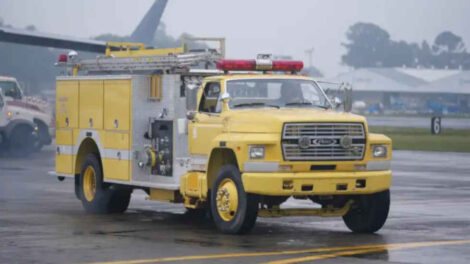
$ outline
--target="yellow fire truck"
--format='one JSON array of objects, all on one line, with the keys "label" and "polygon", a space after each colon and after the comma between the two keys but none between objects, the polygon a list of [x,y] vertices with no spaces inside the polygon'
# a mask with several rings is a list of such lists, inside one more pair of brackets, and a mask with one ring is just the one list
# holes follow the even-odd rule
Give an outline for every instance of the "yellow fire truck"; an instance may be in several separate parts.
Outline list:
[{"label": "yellow fire truck", "polygon": [[[76,195],[88,213],[122,213],[127,209],[133,189],[143,189],[151,199],[183,204],[189,211],[207,210],[220,231],[227,233],[245,233],[252,229],[258,217],[303,216],[342,216],[347,227],[355,232],[375,232],[383,226],[389,212],[391,175],[390,165],[391,151],[391,140],[384,135],[369,133],[365,118],[350,113],[334,111],[332,103],[315,80],[298,74],[304,65],[298,61],[276,61],[265,55],[253,60],[226,60],[218,50],[188,51],[184,48],[165,50],[146,49],[144,45],[128,43],[111,43],[105,55],[92,60],[78,60],[75,53],[61,56],[58,64],[64,66],[65,76],[57,77],[56,158],[56,174],[61,179],[68,177],[74,178]],[[282,205],[288,198],[312,200],[312,208],[286,208]]]}]

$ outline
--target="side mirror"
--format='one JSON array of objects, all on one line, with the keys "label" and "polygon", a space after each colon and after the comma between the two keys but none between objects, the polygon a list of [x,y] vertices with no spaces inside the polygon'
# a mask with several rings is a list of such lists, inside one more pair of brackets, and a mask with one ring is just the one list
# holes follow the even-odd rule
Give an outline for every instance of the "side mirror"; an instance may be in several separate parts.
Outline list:
[{"label": "side mirror", "polygon": [[229,93],[226,92],[222,94],[219,99],[221,101],[225,101],[231,98]]},{"label": "side mirror", "polygon": [[187,119],[193,121],[195,118],[197,112],[195,111],[188,111],[186,114]]},{"label": "side mirror", "polygon": [[352,85],[348,83],[344,88],[344,95],[343,93],[344,101],[343,99],[344,111],[347,112],[351,112],[352,108]]}]

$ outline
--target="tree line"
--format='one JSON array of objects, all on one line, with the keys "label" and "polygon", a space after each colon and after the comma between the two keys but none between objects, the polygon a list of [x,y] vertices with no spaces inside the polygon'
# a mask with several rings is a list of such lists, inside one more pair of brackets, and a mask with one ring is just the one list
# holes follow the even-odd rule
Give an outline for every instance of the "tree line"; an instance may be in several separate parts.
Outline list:
[{"label": "tree line", "polygon": [[[346,53],[342,57],[342,63],[354,68],[373,67],[417,67],[443,69],[470,69],[470,56],[461,37],[449,31],[445,31],[437,35],[432,45],[425,41],[420,44],[392,40],[388,32],[376,25],[369,23],[356,23],[350,27],[346,34],[347,42],[342,44],[346,49]],[[22,81],[28,93],[35,94],[42,90],[55,88],[55,77],[60,74],[60,69],[53,66],[60,54],[68,51],[66,50],[13,44],[0,42],[0,75],[11,75]],[[185,34],[175,38],[167,34],[164,23],[160,23],[151,46],[158,48],[176,47],[181,45],[181,39]],[[102,34],[93,39],[108,41],[128,41],[130,36],[121,36],[110,34]],[[79,57],[86,58],[93,58],[96,54],[81,52]],[[31,25],[25,28],[33,32],[37,29]],[[4,23],[0,17],[0,26],[12,27]],[[207,47],[200,44],[191,46],[195,48]],[[319,72],[312,75],[322,75]],[[317,70],[313,67],[309,71]]]},{"label": "tree line", "polygon": [[346,49],[346,53],[342,57],[342,63],[354,68],[377,67],[407,67],[424,68],[447,69],[470,69],[470,53],[467,52],[465,44],[461,37],[449,31],[444,31],[437,35],[432,44],[430,44],[424,39],[420,44],[411,42],[391,40],[389,33],[377,25],[370,23],[357,23],[349,27],[346,33],[347,42],[342,44]]}]

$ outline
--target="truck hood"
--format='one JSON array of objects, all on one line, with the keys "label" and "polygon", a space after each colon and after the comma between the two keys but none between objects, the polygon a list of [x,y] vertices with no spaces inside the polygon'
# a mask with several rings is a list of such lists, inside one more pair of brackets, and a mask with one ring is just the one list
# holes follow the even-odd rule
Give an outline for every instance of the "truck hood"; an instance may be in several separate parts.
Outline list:
[{"label": "truck hood", "polygon": [[283,123],[288,122],[360,122],[365,123],[366,121],[364,117],[349,113],[344,113],[336,112],[331,110],[315,109],[284,108],[278,109],[255,109],[233,110],[228,112],[225,117],[225,128],[227,132],[252,133],[281,133],[282,131]]}]

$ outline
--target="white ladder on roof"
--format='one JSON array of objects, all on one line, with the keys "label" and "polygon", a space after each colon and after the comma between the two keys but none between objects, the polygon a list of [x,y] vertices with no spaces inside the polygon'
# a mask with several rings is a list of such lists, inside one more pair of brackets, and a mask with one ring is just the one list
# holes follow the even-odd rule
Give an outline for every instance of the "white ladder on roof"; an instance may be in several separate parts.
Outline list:
[{"label": "white ladder on roof", "polygon": [[168,72],[176,72],[189,71],[191,67],[203,64],[215,64],[222,56],[218,53],[210,50],[204,51],[194,52],[179,54],[161,55],[157,55],[134,57],[99,57],[95,59],[91,59],[83,60],[78,63],[79,72],[94,73],[100,73],[127,72],[132,73],[157,71]]}]

